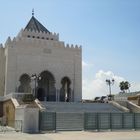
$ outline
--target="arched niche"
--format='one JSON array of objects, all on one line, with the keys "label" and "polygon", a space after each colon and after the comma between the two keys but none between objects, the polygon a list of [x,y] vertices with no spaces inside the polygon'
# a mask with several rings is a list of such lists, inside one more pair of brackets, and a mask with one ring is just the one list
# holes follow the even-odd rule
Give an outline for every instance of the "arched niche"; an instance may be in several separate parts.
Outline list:
[{"label": "arched niche", "polygon": [[21,93],[31,93],[31,85],[30,87],[31,80],[30,76],[27,74],[22,74],[19,79],[20,84],[18,88],[18,92]]},{"label": "arched niche", "polygon": [[70,102],[71,100],[71,90],[70,86],[71,84],[71,80],[67,77],[63,77],[61,81],[61,84],[62,86],[60,90],[60,101],[63,102]]}]

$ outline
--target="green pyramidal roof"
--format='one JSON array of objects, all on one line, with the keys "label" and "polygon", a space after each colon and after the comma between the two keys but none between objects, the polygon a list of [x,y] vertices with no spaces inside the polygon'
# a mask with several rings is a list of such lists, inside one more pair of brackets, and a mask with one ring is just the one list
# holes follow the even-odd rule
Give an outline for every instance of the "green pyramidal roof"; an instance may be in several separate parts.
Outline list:
[{"label": "green pyramidal roof", "polygon": [[37,19],[33,16],[32,17],[26,26],[24,30],[29,30],[34,31],[32,30],[40,32],[41,31],[42,32],[49,33],[51,32],[47,30]]}]

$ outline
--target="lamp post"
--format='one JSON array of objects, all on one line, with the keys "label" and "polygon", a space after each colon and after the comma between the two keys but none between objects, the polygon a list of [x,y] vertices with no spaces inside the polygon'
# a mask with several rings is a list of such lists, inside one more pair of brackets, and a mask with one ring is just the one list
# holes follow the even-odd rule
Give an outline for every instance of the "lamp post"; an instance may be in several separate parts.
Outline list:
[{"label": "lamp post", "polygon": [[109,80],[111,79],[106,79],[106,83],[109,87],[109,94],[110,98],[109,98],[111,101],[111,85],[113,85],[115,80],[113,79]]},{"label": "lamp post", "polygon": [[37,81],[41,79],[41,76],[36,74],[37,73],[31,75],[31,79],[33,79],[35,83],[34,86],[34,95],[36,99],[37,94],[36,93]]}]

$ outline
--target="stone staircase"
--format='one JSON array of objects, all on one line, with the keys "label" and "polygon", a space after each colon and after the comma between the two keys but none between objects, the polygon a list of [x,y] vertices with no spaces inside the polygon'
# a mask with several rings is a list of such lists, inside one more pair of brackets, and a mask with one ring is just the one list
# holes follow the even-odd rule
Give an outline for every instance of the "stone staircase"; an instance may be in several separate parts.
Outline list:
[{"label": "stone staircase", "polygon": [[96,113],[105,112],[103,113],[107,112],[105,113],[112,112],[122,112],[122,111],[110,104],[106,103],[89,103],[73,102],[41,102],[42,106],[46,108],[46,111],[51,112],[74,112],[72,113],[76,112],[74,113],[87,112],[98,112]]},{"label": "stone staircase", "polygon": [[119,113],[123,111],[121,111],[115,107],[111,104],[105,103],[90,103],[72,102],[41,102],[41,105],[46,108],[46,112],[56,112],[56,130],[84,130],[84,112],[104,113]]}]

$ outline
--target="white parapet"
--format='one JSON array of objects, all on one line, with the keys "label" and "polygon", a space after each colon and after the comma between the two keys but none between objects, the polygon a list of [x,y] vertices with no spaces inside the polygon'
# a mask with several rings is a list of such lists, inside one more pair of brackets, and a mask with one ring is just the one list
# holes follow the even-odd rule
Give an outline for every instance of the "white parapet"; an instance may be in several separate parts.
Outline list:
[{"label": "white parapet", "polygon": [[24,37],[33,38],[40,39],[49,40],[53,40],[58,41],[59,39],[59,34],[57,33],[52,33],[40,32],[32,30],[33,31],[29,30],[21,30],[17,37],[18,38]]}]

